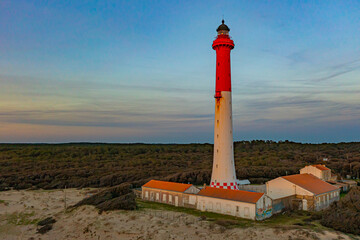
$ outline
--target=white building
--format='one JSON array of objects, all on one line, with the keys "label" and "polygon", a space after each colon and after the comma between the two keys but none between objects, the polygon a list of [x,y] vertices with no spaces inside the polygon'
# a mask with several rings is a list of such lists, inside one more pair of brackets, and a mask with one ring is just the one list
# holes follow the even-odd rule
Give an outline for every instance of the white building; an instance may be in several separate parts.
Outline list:
[{"label": "white building", "polygon": [[142,186],[142,199],[150,201],[168,204],[176,206],[187,207],[192,208],[196,208],[196,195],[200,190],[191,184],[187,184],[171,182],[161,181],[156,180],[152,180]]},{"label": "white building", "polygon": [[153,180],[143,185],[141,195],[143,200],[168,204],[176,206],[191,208],[195,208],[199,210],[212,212],[255,220],[261,220],[270,217],[272,214],[272,200],[263,193],[252,192],[239,190],[224,189],[209,187],[205,187],[201,190],[190,184],[186,184]]},{"label": "white building", "polygon": [[272,200],[263,193],[252,192],[239,190],[221,189],[222,188],[204,187],[197,195],[197,209],[203,211],[213,212],[223,214],[244,218],[255,220],[262,220],[271,216],[272,214]]},{"label": "white building", "polygon": [[266,183],[267,194],[273,201],[274,214],[285,208],[308,210],[315,210],[315,211],[323,209],[329,206],[334,201],[338,201],[340,197],[340,190],[339,188],[319,179],[313,175],[305,173],[307,174],[298,174],[279,177]]},{"label": "white building", "polygon": [[304,168],[300,169],[300,174],[304,174],[306,173],[311,174],[319,178],[324,181],[328,181],[331,180],[331,169],[327,168],[325,165],[317,164],[318,165],[313,165],[305,166]]}]

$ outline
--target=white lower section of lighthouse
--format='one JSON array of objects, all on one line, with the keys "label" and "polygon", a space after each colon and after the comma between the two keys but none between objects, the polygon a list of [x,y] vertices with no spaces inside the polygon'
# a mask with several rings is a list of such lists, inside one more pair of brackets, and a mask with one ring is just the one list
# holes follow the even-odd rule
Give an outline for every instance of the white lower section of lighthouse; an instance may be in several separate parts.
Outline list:
[{"label": "white lower section of lighthouse", "polygon": [[238,189],[236,182],[236,176],[234,160],[233,137],[232,114],[231,91],[222,91],[220,96],[216,97],[215,112],[214,142],[214,149],[213,166],[211,180],[211,187],[214,187],[228,189]]}]

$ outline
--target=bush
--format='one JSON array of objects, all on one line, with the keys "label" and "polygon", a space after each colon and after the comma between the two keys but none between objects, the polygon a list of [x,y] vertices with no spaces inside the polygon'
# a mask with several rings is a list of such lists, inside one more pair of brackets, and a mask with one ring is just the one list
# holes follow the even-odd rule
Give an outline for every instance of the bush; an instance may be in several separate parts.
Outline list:
[{"label": "bush", "polygon": [[131,185],[127,183],[122,184],[106,189],[94,195],[84,199],[72,207],[78,207],[84,205],[92,205],[99,209],[100,213],[103,211],[122,209],[125,210],[135,210],[136,206],[135,195],[131,188]]},{"label": "bush", "polygon": [[49,224],[53,224],[57,221],[51,217],[47,217],[49,218],[46,218],[42,220],[37,223],[38,226],[44,226]]},{"label": "bush", "polygon": [[353,187],[347,195],[338,202],[333,203],[329,208],[323,212],[321,220],[321,224],[328,227],[344,232],[353,234],[360,235],[360,187]]}]

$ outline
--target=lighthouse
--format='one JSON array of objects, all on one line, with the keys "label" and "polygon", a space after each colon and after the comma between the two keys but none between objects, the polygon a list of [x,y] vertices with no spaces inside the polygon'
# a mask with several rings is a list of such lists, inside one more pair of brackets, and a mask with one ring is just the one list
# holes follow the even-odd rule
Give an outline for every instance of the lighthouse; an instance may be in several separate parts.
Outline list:
[{"label": "lighthouse", "polygon": [[211,187],[227,189],[238,189],[236,182],[236,174],[234,160],[233,137],[232,112],[231,80],[230,55],[231,50],[234,48],[234,44],[229,35],[230,28],[225,24],[223,19],[221,24],[217,29],[217,37],[213,42],[212,47],[216,52],[216,69],[215,92],[215,113],[214,136],[214,147],[213,164],[211,180]]}]

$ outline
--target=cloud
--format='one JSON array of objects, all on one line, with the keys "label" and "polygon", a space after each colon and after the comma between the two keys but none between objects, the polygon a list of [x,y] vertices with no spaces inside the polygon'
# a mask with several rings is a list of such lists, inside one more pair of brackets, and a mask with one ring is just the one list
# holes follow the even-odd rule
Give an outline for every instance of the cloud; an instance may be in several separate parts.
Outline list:
[{"label": "cloud", "polygon": [[209,121],[214,116],[211,114],[201,114],[197,113],[193,114],[170,114],[154,112],[155,113],[142,113],[123,110],[104,111],[100,110],[47,110],[49,111],[41,110],[30,110],[28,111],[20,111],[0,112],[0,122],[7,123],[32,124],[39,125],[73,126],[102,127],[117,127],[122,128],[135,127],[140,128],[173,126],[180,125],[193,124],[199,121]]},{"label": "cloud", "polygon": [[360,69],[360,59],[356,59],[354,60],[338,64],[335,64],[326,66],[319,71],[315,74],[312,75],[324,75],[320,77],[306,77],[308,78],[293,80],[296,81],[310,82],[314,83],[327,81],[332,79],[343,75],[357,70]]}]

